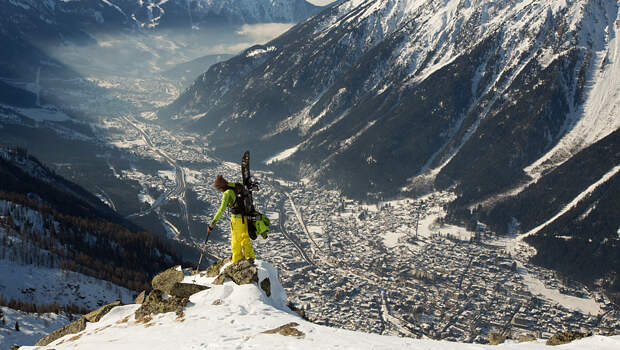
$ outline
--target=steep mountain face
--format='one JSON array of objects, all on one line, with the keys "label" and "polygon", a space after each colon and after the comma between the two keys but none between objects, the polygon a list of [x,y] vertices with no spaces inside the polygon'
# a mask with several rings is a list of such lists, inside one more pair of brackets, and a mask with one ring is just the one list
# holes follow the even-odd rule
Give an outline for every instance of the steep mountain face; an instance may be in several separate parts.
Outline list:
[{"label": "steep mountain face", "polygon": [[[438,185],[444,187],[461,182],[459,190],[476,192],[474,200],[502,190],[525,177],[523,169],[539,158],[562,138],[575,120],[589,116],[580,109],[589,97],[586,84],[593,81],[599,70],[609,69],[614,52],[607,53],[617,25],[618,7],[614,4],[583,1],[542,3],[531,1],[506,1],[490,3],[486,1],[348,1],[329,9],[264,46],[251,48],[238,56],[209,70],[173,104],[159,113],[161,118],[187,119],[185,124],[209,132],[211,144],[224,154],[231,150],[251,146],[265,158],[290,148],[290,156],[280,163],[302,168],[300,175],[343,179],[336,184],[348,192],[394,190],[409,184],[408,179],[432,170],[440,173]],[[616,121],[603,129],[608,133],[618,127]]]},{"label": "steep mountain face", "polygon": [[209,55],[195,59],[194,60],[177,65],[161,74],[173,81],[177,82],[181,87],[186,88],[193,83],[194,78],[200,75],[212,65],[219,62],[226,60],[232,57],[232,55],[223,54],[221,55]]},{"label": "steep mountain face", "polygon": [[[588,224],[572,225],[580,221],[603,220],[620,200],[602,188],[614,188],[617,137],[606,138],[620,128],[620,43],[618,36],[620,17],[618,3],[593,0],[555,1],[475,1],[347,0],[300,24],[268,44],[250,48],[238,56],[210,68],[172,104],[159,111],[160,119],[171,124],[205,132],[211,148],[225,157],[234,157],[241,149],[250,148],[274,168],[313,180],[321,185],[338,187],[349,196],[360,197],[420,193],[433,189],[453,189],[459,197],[449,209],[453,220],[467,222],[480,218],[492,223],[499,232],[526,232],[540,225],[549,226],[546,234],[592,239]],[[611,220],[596,239],[603,239],[599,262],[607,263],[617,249],[617,225]],[[571,203],[593,209],[566,213],[562,209]],[[546,249],[539,250],[538,262],[552,260]],[[559,190],[550,197],[542,194],[551,186]],[[566,185],[564,191],[550,185],[556,180]],[[577,259],[566,270],[575,271],[581,260]],[[605,275],[599,270],[589,280]],[[589,171],[578,176],[587,162]],[[585,163],[586,155],[597,156]],[[584,190],[590,200],[584,201]]]}]

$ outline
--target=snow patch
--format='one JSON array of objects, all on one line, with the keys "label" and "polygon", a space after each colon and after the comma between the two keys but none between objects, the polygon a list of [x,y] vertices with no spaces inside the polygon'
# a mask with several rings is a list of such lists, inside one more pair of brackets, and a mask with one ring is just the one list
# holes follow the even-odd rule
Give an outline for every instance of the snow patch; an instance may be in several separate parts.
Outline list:
[{"label": "snow patch", "polygon": [[256,49],[246,53],[246,57],[252,57],[274,51],[276,50],[276,48],[275,46],[271,46],[264,49]]},{"label": "snow patch", "polygon": [[291,156],[299,149],[300,145],[295,146],[287,149],[264,161],[265,164],[267,165],[280,161],[284,160],[290,157]]}]

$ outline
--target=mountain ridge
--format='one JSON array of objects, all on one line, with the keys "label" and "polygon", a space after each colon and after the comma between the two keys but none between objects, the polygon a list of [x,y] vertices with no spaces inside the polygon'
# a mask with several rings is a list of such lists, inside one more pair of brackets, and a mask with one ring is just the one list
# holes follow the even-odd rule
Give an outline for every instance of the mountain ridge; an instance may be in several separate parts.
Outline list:
[{"label": "mountain ridge", "polygon": [[[293,347],[298,349],[315,348],[319,343],[322,348],[364,348],[378,347],[422,349],[431,347],[438,349],[478,349],[489,345],[471,344],[370,334],[318,325],[304,320],[286,305],[286,293],[279,282],[277,269],[267,262],[258,260],[252,265],[243,260],[234,264],[223,260],[203,271],[196,271],[178,266],[160,274],[162,281],[165,275],[168,281],[181,281],[171,285],[157,284],[161,290],[155,290],[144,299],[138,300],[133,304],[103,308],[92,314],[99,314],[97,320],[75,330],[37,343],[41,347],[24,347],[24,349],[60,349],[78,347],[85,349],[108,347],[140,349],[144,348],[157,349],[173,346],[205,348],[215,346],[225,349],[237,349],[263,347],[276,349]],[[620,342],[620,336],[591,336],[563,345],[568,349],[581,349],[585,348],[612,349]],[[500,346],[510,349],[542,349],[546,347],[544,340],[530,340],[521,344],[509,343]],[[189,291],[177,309],[182,286]],[[252,273],[256,277],[253,281],[235,279],[242,276],[249,277]],[[159,297],[168,293],[168,299]]]}]

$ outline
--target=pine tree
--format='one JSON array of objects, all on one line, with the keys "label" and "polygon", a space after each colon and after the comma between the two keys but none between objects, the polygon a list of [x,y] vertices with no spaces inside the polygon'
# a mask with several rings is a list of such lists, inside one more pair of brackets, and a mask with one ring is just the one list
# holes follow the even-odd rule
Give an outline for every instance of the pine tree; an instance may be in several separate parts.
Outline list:
[{"label": "pine tree", "polygon": [[15,323],[15,330],[19,332],[20,330],[19,324],[17,320]]}]

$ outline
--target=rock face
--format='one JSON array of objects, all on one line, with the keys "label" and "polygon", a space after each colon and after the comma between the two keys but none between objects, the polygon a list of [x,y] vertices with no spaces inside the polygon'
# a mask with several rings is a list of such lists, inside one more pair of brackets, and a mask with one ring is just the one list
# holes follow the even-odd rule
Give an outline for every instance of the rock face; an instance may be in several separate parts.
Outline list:
[{"label": "rock face", "polygon": [[229,278],[237,284],[240,285],[254,283],[258,283],[258,277],[257,268],[247,260],[241,260],[237,262],[228,266],[224,270],[215,280],[212,284],[219,285],[223,284],[226,278]]},{"label": "rock face", "polygon": [[305,334],[294,327],[300,326],[298,325],[300,324],[293,322],[292,322],[276,328],[271,330],[268,330],[261,333],[268,334],[279,334],[285,336],[292,336],[300,338],[304,338]]},{"label": "rock face", "polygon": [[270,280],[269,278],[265,278],[260,282],[260,286],[268,297],[272,296],[271,295],[271,285]]},{"label": "rock face", "polygon": [[210,289],[206,286],[187,283],[182,283],[176,282],[173,286],[170,291],[170,295],[180,298],[189,298],[190,296],[203,290]]},{"label": "rock face", "polygon": [[182,298],[175,296],[171,296],[166,299],[163,298],[163,291],[156,289],[155,288],[147,297],[142,305],[135,313],[135,319],[139,320],[151,314],[157,314],[170,312],[174,312],[178,315],[182,314],[183,307],[188,303],[188,298]]},{"label": "rock face", "polygon": [[142,291],[136,298],[134,302],[136,304],[141,304],[145,301],[146,297],[146,291]]},{"label": "rock face", "polygon": [[504,343],[505,339],[505,337],[500,334],[496,333],[490,333],[489,336],[489,344],[492,345],[498,345]]},{"label": "rock face", "polygon": [[209,277],[215,277],[219,275],[220,271],[220,270],[226,263],[231,262],[231,258],[229,257],[230,258],[221,259],[219,260],[215,263],[209,266],[205,271],[206,276]]},{"label": "rock face", "polygon": [[562,332],[554,335],[549,339],[547,340],[546,345],[559,345],[569,343],[575,340],[577,340],[586,337],[591,336],[591,334],[587,334],[578,332],[574,332],[568,331],[570,332]]},{"label": "rock face", "polygon": [[54,341],[68,334],[74,334],[80,332],[86,328],[87,322],[97,322],[114,307],[122,305],[120,301],[117,301],[106,305],[81,317],[77,320],[61,328],[54,331],[46,336],[42,338],[37,341],[36,346],[45,346]]},{"label": "rock face", "polygon": [[170,292],[175,283],[179,283],[183,280],[184,276],[183,272],[178,268],[181,266],[176,266],[168,269],[160,273],[153,278],[152,282],[152,286],[154,290],[158,290],[162,291],[167,294],[171,294]]}]

